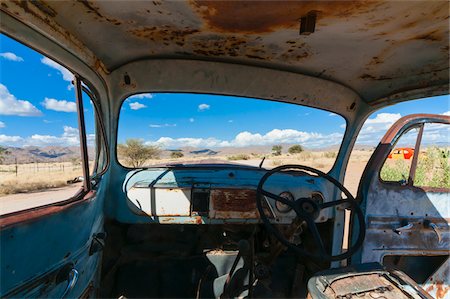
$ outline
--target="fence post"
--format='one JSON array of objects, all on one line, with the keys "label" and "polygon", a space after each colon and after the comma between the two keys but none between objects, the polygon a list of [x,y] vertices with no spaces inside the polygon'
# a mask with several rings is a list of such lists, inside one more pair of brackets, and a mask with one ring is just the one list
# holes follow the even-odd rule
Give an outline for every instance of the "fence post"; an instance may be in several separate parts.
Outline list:
[{"label": "fence post", "polygon": [[15,170],[16,178],[18,175],[18,170],[17,157],[15,157]]}]

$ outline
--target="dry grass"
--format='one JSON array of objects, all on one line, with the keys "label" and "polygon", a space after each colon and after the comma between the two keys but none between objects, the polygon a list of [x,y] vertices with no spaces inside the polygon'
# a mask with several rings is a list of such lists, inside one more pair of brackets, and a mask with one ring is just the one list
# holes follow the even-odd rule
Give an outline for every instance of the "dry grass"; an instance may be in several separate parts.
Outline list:
[{"label": "dry grass", "polygon": [[[59,163],[19,164],[17,177],[15,171],[15,165],[0,165],[0,196],[18,193],[24,193],[66,186],[68,180],[82,175],[82,171],[80,165],[75,165],[69,162]],[[336,159],[336,153],[332,152],[320,152],[304,151],[297,154],[284,154],[274,157],[269,153],[266,155],[253,153],[249,155],[245,154],[238,154],[231,156],[190,156],[179,158],[172,158],[152,159],[147,161],[145,165],[150,165],[172,163],[186,163],[212,159],[216,162],[228,162],[235,159],[238,163],[254,166],[258,166],[264,156],[267,157],[262,166],[269,169],[280,165],[289,164],[300,164],[314,167],[326,172],[330,170]],[[350,159],[349,168],[354,164],[359,164],[367,162],[371,155],[371,151],[354,151]],[[357,178],[361,175],[358,167],[358,173],[350,173]]]},{"label": "dry grass", "polygon": [[27,164],[18,164],[16,176],[16,165],[0,165],[0,196],[19,193],[25,193],[67,186],[67,180],[69,180],[82,175],[82,170],[80,165],[74,165],[69,162],[59,163],[43,163],[35,164],[31,163]]}]

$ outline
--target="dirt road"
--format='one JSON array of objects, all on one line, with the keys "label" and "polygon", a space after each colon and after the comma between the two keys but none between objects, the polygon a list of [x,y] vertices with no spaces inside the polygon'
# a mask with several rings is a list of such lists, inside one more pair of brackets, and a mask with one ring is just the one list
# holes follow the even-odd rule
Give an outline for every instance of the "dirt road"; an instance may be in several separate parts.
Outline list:
[{"label": "dirt road", "polygon": [[75,184],[66,187],[50,189],[42,192],[21,193],[17,194],[8,195],[0,197],[0,215],[8,214],[13,212],[31,208],[49,204],[53,203],[67,199],[71,197],[81,188],[81,183]]}]

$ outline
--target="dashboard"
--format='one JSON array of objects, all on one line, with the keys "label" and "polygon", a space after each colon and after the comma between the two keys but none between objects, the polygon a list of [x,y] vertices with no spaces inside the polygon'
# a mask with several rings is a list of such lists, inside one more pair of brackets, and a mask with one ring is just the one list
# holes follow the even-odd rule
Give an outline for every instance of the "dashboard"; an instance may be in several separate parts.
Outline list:
[{"label": "dashboard", "polygon": [[[156,223],[175,224],[227,224],[261,223],[256,205],[257,187],[261,177],[268,171],[261,168],[228,164],[194,165],[180,165],[133,170],[128,173],[123,185],[123,190],[127,196],[127,204],[133,213],[152,218]],[[324,202],[329,197],[330,184],[322,178],[299,171],[276,173],[264,184],[264,189],[277,195],[293,200],[301,198],[310,198],[320,203]],[[281,224],[291,224],[296,217],[295,212],[286,205],[267,197],[263,197],[263,209],[271,222]],[[316,222],[324,222],[331,217],[331,209],[322,210]]]}]

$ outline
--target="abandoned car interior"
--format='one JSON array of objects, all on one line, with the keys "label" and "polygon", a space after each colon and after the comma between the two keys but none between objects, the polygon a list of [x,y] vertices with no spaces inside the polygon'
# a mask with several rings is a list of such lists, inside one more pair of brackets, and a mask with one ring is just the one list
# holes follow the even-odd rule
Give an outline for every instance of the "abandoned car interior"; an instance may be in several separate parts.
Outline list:
[{"label": "abandoned car interior", "polygon": [[[449,130],[450,115],[414,114],[402,117],[386,130],[366,165],[356,192],[350,192],[344,183],[349,159],[364,122],[376,110],[402,102],[449,94],[449,1],[167,1],[2,1],[0,5],[0,29],[2,34],[50,58],[74,74],[71,90],[75,94],[83,175],[70,181],[81,186],[76,195],[66,200],[6,213],[0,216],[0,296],[6,298],[334,298],[450,298],[450,225],[449,186],[418,186],[418,158],[428,127]],[[269,165],[261,156],[255,165],[223,160],[160,162],[149,165],[127,163],[119,157],[124,134],[134,134],[132,138],[147,138],[133,130],[145,121],[128,113],[135,112],[128,99],[152,93],[156,99],[168,98],[167,107],[181,106],[187,96],[207,95],[240,109],[239,103],[274,103],[292,110],[303,107],[328,115],[337,115],[344,123],[333,161],[327,170],[298,162]],[[397,146],[412,153],[407,158],[411,166],[401,180],[387,181],[380,170]],[[88,149],[83,100],[95,107],[95,154],[93,159]],[[283,113],[275,112],[269,116],[261,114],[259,123],[283,121]],[[155,127],[165,127],[177,132],[169,113]],[[159,113],[150,114],[153,107],[147,103],[145,126]],[[126,118],[135,121],[133,126],[122,125]],[[406,148],[400,140],[413,140]],[[450,177],[447,157],[445,176]],[[239,140],[227,144],[232,149]],[[311,124],[322,122],[319,116]],[[413,132],[414,138],[402,138]],[[210,107],[199,105],[199,111]]]}]

